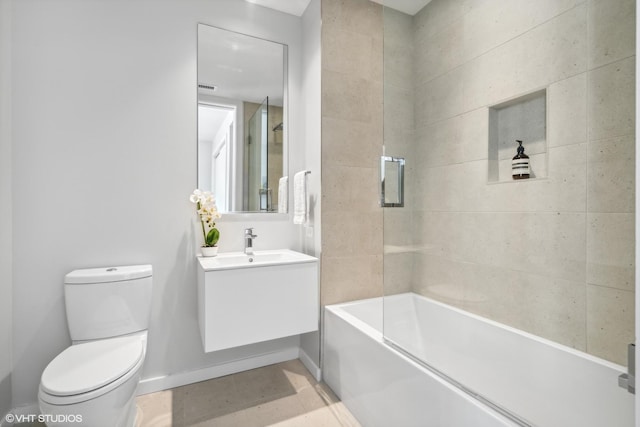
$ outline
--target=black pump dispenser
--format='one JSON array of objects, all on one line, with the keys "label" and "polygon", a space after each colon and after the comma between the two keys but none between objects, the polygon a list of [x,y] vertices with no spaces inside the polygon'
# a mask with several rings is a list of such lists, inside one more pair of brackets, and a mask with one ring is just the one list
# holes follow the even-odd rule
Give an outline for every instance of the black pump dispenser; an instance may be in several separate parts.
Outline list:
[{"label": "black pump dispenser", "polygon": [[512,162],[512,173],[513,179],[526,179],[530,177],[530,166],[529,157],[524,152],[524,148],[522,145],[523,140],[516,140],[519,145],[517,148],[517,154],[513,157]]}]

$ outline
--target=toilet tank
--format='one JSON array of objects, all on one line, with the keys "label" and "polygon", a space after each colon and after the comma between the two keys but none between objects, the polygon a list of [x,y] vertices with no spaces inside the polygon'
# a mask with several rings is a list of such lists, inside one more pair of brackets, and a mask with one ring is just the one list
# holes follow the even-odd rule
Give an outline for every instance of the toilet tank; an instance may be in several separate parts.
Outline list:
[{"label": "toilet tank", "polygon": [[146,330],[148,326],[150,313],[152,288],[152,265],[136,265],[130,266],[98,268],[75,270],[65,276],[65,301],[68,325],[72,341],[81,341],[108,338]]}]

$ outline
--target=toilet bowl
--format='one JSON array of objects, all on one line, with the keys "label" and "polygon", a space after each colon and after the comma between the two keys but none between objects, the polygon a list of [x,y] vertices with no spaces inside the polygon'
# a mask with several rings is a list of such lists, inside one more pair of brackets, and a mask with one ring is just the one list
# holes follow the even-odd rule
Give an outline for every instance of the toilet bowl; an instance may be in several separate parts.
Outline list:
[{"label": "toilet bowl", "polygon": [[76,426],[81,425],[101,427],[130,426],[134,424],[136,412],[135,401],[135,393],[140,377],[145,356],[146,340],[146,332],[135,335],[108,339],[73,345],[57,356],[47,367],[43,373],[39,391],[40,409],[48,426]]},{"label": "toilet bowl", "polygon": [[65,299],[67,306],[67,316],[73,344],[53,359],[42,373],[38,396],[42,420],[49,426],[132,427],[135,423],[136,412],[135,397],[146,354],[148,317],[150,306],[151,278],[151,266],[134,266],[104,269],[76,270],[65,277]]}]

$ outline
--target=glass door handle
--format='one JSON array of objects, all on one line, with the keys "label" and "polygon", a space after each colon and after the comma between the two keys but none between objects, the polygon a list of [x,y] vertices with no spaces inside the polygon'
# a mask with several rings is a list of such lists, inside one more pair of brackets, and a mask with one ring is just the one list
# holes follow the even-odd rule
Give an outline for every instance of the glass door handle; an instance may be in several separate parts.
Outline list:
[{"label": "glass door handle", "polygon": [[381,156],[380,169],[380,203],[382,207],[404,207],[404,174],[405,158],[399,157]]}]

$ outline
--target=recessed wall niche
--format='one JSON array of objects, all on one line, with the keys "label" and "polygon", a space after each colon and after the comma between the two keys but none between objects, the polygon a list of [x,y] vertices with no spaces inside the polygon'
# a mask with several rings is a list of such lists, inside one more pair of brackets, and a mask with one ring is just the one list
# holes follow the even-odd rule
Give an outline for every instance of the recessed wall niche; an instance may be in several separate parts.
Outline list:
[{"label": "recessed wall niche", "polygon": [[530,179],[547,178],[547,153],[546,120],[547,111],[546,98],[546,88],[490,107],[489,112],[488,177],[489,183],[498,182],[522,182],[528,180],[513,180],[512,175],[512,158],[516,155],[518,144],[515,140],[522,140],[525,153],[530,159]]}]

